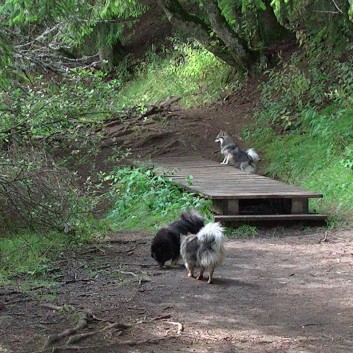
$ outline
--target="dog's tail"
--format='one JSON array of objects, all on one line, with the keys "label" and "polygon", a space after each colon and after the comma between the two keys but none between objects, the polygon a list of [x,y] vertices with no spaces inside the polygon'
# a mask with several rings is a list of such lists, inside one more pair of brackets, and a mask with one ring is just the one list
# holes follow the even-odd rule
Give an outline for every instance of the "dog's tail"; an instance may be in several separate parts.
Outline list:
[{"label": "dog's tail", "polygon": [[201,266],[207,267],[211,265],[211,264],[216,265],[220,264],[223,260],[224,254],[224,244],[225,238],[224,233],[224,229],[218,221],[217,223],[209,223],[206,225],[198,232],[197,237],[201,245],[199,253],[200,255],[200,262]]},{"label": "dog's tail", "polygon": [[201,228],[204,224],[204,218],[195,210],[189,210],[187,211],[183,211],[180,216],[181,220],[183,220],[192,224],[196,225],[200,224],[201,226]]},{"label": "dog's tail", "polygon": [[251,148],[246,151],[246,152],[249,157],[255,162],[260,161],[261,159],[257,152],[256,152],[254,148]]}]

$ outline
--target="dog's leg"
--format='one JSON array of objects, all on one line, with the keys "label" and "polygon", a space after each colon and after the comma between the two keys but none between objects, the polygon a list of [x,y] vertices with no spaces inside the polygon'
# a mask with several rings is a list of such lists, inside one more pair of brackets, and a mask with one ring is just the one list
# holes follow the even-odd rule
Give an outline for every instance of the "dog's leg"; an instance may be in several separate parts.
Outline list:
[{"label": "dog's leg", "polygon": [[170,265],[172,266],[170,267],[176,267],[178,263],[180,257],[179,256],[173,259],[172,260]]},{"label": "dog's leg", "polygon": [[198,277],[197,276],[197,280],[202,280],[203,278],[203,274],[205,270],[205,268],[201,266],[200,271],[200,273]]},{"label": "dog's leg", "polygon": [[226,155],[221,163],[222,164],[226,164],[226,161],[227,157]]},{"label": "dog's leg", "polygon": [[188,277],[192,277],[192,278],[194,277],[194,273],[192,272],[194,272],[194,268],[186,263],[185,266],[188,271]]},{"label": "dog's leg", "polygon": [[214,268],[210,268],[209,271],[209,278],[207,283],[210,284],[213,282],[213,276]]},{"label": "dog's leg", "polygon": [[231,157],[230,158],[230,154],[227,154],[226,158],[226,162],[224,164],[228,165]]}]

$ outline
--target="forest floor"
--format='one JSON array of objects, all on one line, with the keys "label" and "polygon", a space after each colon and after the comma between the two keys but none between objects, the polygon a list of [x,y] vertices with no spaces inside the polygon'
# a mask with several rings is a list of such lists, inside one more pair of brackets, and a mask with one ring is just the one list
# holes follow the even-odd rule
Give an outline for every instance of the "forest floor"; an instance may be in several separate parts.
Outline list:
[{"label": "forest floor", "polygon": [[[53,285],[32,287],[25,291],[15,286],[0,289],[0,353],[23,353],[45,352],[126,353],[207,352],[220,353],[243,352],[347,353],[353,350],[353,305],[352,292],[353,242],[350,230],[296,227],[286,228],[277,226],[259,230],[256,238],[229,239],[226,244],[226,263],[215,270],[215,281],[212,285],[188,278],[184,267],[159,269],[150,256],[151,233],[117,233],[88,244],[79,250],[60,254],[47,272]],[[92,163],[99,169],[108,168],[107,155],[111,156],[115,145],[131,148],[132,157],[136,159],[163,154],[172,155],[199,154],[207,158],[220,159],[218,147],[213,141],[220,128],[236,137],[243,127],[251,121],[251,113],[257,97],[256,86],[249,86],[243,93],[232,96],[211,107],[186,111],[174,104],[157,104],[163,109],[152,109],[148,116],[135,118],[133,126],[128,120],[122,124],[112,119],[104,130],[104,145],[99,156]]]},{"label": "forest floor", "polygon": [[[277,228],[259,231],[259,238],[230,239],[226,244],[227,257],[225,263],[215,271],[214,285],[188,278],[184,267],[159,269],[150,256],[150,233],[116,233],[102,241],[90,244],[75,253],[62,254],[52,266],[52,277],[56,284],[53,288],[37,287],[25,292],[18,291],[14,288],[3,288],[0,293],[0,353],[40,352],[131,353],[202,352],[225,353],[237,352],[258,353],[268,352],[343,353],[351,352],[353,344],[352,307],[352,289],[353,243],[350,230],[325,231],[320,229]],[[69,336],[60,333],[77,325],[78,319],[85,324],[75,334],[76,342],[67,343]],[[57,308],[45,304],[56,304]]]}]

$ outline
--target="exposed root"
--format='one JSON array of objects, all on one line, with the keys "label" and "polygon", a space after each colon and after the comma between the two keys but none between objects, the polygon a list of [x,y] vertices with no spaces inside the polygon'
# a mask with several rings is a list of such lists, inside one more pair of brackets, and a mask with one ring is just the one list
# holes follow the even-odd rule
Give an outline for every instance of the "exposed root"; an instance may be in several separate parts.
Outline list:
[{"label": "exposed root", "polygon": [[169,319],[171,318],[171,315],[169,314],[165,314],[167,315],[162,315],[146,320],[141,320],[136,323],[137,324],[149,323],[150,322],[162,320]]},{"label": "exposed root", "polygon": [[126,345],[133,346],[151,344],[158,344],[162,341],[174,338],[178,337],[177,336],[169,335],[167,336],[165,336],[157,338],[144,340],[138,341],[124,341],[119,343],[119,345]]},{"label": "exposed root", "polygon": [[[108,320],[97,318],[91,311],[87,310],[78,311],[74,307],[67,305],[62,306],[58,306],[51,304],[42,304],[41,306],[55,311],[75,313],[78,315],[78,320],[77,324],[73,327],[65,330],[57,334],[49,335],[43,347],[44,351],[48,350],[52,345],[54,343],[68,336],[68,338],[64,346],[52,347],[51,352],[58,352],[62,350],[75,348],[76,349],[80,348],[72,345],[86,338],[114,329],[121,332],[129,328],[129,325],[121,324],[116,322],[112,322]],[[80,331],[88,326],[92,321],[99,321],[109,323],[101,329],[88,332],[80,333],[78,332]]]},{"label": "exposed root", "polygon": [[88,332],[74,335],[70,336],[68,340],[66,341],[66,345],[70,345],[71,344],[76,343],[81,340],[88,337],[92,336],[98,333],[100,331],[91,331],[93,332]]},{"label": "exposed root", "polygon": [[78,331],[88,326],[88,323],[93,320],[94,317],[92,313],[87,311],[83,311],[78,313],[79,317],[78,323],[72,328],[67,329],[57,334],[49,335],[45,344],[44,343],[44,348],[46,348],[58,341],[62,338],[71,336],[75,335]]},{"label": "exposed root", "polygon": [[52,348],[51,353],[56,353],[63,352],[71,350],[75,351],[86,350],[92,352],[99,351],[97,350],[102,350],[103,348],[107,348],[126,346],[130,346],[151,345],[155,345],[167,340],[178,338],[178,336],[170,335],[162,337],[144,340],[136,341],[128,340],[130,341],[115,342],[115,343],[111,345],[89,346],[79,346],[75,345],[69,346],[60,346]]}]

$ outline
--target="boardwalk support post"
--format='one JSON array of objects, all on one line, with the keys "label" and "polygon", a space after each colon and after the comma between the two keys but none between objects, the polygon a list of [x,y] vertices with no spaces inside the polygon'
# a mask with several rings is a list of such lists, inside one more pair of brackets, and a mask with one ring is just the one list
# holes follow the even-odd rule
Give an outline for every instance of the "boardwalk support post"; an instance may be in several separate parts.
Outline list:
[{"label": "boardwalk support post", "polygon": [[214,199],[213,202],[213,207],[217,213],[225,215],[235,215],[239,214],[239,200],[235,199],[223,200]]},{"label": "boardwalk support post", "polygon": [[231,214],[234,215],[239,214],[239,200],[235,199],[230,199],[229,201],[228,199],[227,210],[227,214]]},{"label": "boardwalk support post", "polygon": [[292,214],[307,214],[308,212],[308,199],[306,198],[292,198],[291,211]]}]

